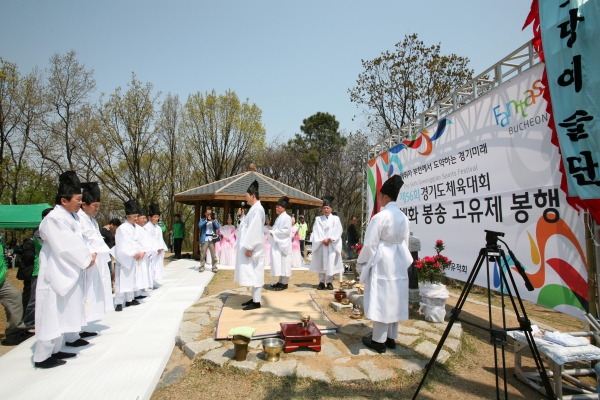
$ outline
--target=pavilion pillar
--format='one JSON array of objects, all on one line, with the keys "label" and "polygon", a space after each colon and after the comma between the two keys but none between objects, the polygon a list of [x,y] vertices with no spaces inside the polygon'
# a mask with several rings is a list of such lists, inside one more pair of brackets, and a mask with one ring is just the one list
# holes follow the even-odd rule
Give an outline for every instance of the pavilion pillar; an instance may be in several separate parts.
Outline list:
[{"label": "pavilion pillar", "polygon": [[271,203],[271,226],[273,225],[275,220],[277,216],[275,208],[277,203],[276,202],[272,202],[274,203]]},{"label": "pavilion pillar", "polygon": [[194,236],[192,241],[193,251],[193,258],[198,260],[199,256],[199,250],[198,252],[199,245],[199,241],[198,243],[199,238],[198,225],[200,217],[200,202],[196,200],[195,205],[194,230]]},{"label": "pavilion pillar", "polygon": [[[228,215],[230,211],[230,200],[226,200],[225,202],[224,209],[223,221],[222,221],[221,225],[226,225],[227,223]],[[233,216],[232,214],[232,218],[233,220]]]}]

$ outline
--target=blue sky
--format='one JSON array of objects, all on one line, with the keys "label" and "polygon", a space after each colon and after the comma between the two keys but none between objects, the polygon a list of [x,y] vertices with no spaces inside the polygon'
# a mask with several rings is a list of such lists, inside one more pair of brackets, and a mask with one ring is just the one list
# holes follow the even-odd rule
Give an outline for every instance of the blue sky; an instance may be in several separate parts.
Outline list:
[{"label": "blue sky", "polygon": [[52,54],[76,50],[81,61],[94,70],[97,86],[94,101],[102,92],[111,93],[119,86],[126,87],[134,70],[141,82],[152,82],[156,91],[176,93],[184,103],[189,93],[234,90],[242,100],[248,99],[262,108],[268,141],[278,137],[286,139],[298,132],[303,119],[319,111],[333,113],[347,132],[360,128],[360,118],[351,120],[361,113],[349,99],[348,91],[362,70],[361,59],[372,59],[385,50],[390,50],[408,34],[415,33],[428,45],[441,42],[443,53],[454,53],[471,59],[470,67],[478,74],[532,38],[531,28],[520,31],[532,3],[528,0],[510,0],[334,1],[148,1],[108,0],[92,2],[84,1],[18,1],[0,0],[0,57],[17,64],[23,73],[36,66],[45,68]]}]

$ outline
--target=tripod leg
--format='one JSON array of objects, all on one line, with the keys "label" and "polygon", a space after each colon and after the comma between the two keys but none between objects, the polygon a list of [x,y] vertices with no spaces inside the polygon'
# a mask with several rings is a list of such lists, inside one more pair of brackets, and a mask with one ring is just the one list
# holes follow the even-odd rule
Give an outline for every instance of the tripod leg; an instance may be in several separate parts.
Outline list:
[{"label": "tripod leg", "polygon": [[412,399],[416,399],[423,385],[430,370],[435,362],[450,331],[454,323],[458,317],[467,298],[476,277],[483,263],[484,254],[483,254],[485,249],[482,249],[471,272],[458,300],[456,305],[453,309],[447,326],[429,362],[427,363],[423,377]]}]

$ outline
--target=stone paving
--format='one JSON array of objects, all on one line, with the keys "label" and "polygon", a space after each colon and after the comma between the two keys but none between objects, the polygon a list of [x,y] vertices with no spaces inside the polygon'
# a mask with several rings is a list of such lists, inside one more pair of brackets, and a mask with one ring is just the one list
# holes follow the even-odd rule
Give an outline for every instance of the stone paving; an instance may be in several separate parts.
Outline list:
[{"label": "stone paving", "polygon": [[[423,320],[411,320],[403,322],[399,327],[396,349],[387,349],[386,353],[380,354],[364,346],[361,341],[362,337],[372,334],[372,322],[366,319],[353,320],[346,316],[337,334],[324,335],[322,339],[322,351],[317,353],[311,350],[299,350],[288,354],[282,353],[279,362],[266,362],[261,340],[250,341],[247,360],[239,362],[234,360],[233,344],[228,341],[217,341],[213,339],[216,321],[219,315],[223,299],[229,294],[238,294],[246,292],[246,288],[239,288],[203,298],[185,311],[179,333],[176,338],[176,344],[190,360],[198,358],[216,366],[236,368],[247,372],[256,371],[277,376],[296,376],[329,383],[333,380],[343,382],[382,381],[404,373],[411,375],[422,370],[435,350],[447,323],[430,323]],[[438,362],[444,363],[460,349],[463,330],[460,323],[456,323],[451,330],[438,357]],[[327,292],[318,293],[313,287],[297,286],[289,288],[310,292],[316,297],[331,298],[331,293]],[[178,376],[181,372],[179,368],[170,374]],[[326,312],[335,313],[332,307]]]}]

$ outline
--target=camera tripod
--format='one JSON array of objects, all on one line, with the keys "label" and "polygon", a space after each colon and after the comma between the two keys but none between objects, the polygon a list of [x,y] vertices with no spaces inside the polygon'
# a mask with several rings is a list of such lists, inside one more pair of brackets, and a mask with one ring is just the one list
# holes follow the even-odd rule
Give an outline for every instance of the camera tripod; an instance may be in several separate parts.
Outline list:
[{"label": "camera tripod", "polygon": [[[430,360],[427,364],[421,381],[412,399],[416,399],[455,321],[460,321],[488,332],[490,336],[490,342],[494,347],[494,355],[496,382],[496,398],[500,400],[500,385],[499,376],[500,368],[502,369],[504,398],[508,398],[506,374],[505,351],[507,331],[521,331],[525,335],[543,385],[546,397],[552,400],[556,398],[532,334],[531,322],[528,318],[503,249],[498,244],[498,240],[506,246],[518,272],[522,276],[529,291],[533,291],[534,289],[526,274],[524,269],[504,241],[499,239],[504,233],[486,230],[486,247],[480,249],[478,257],[455,306],[451,311],[448,324]],[[488,310],[489,326],[480,325],[460,318],[460,313],[485,260],[486,265],[488,297]],[[492,322],[492,310],[490,288],[490,261],[495,262],[498,268],[500,277],[500,289],[502,305],[502,328],[495,328]],[[518,327],[506,328],[505,301],[505,290],[510,300],[519,325]],[[498,362],[498,346],[501,350],[501,368]],[[554,377],[555,380],[561,377]]]}]

